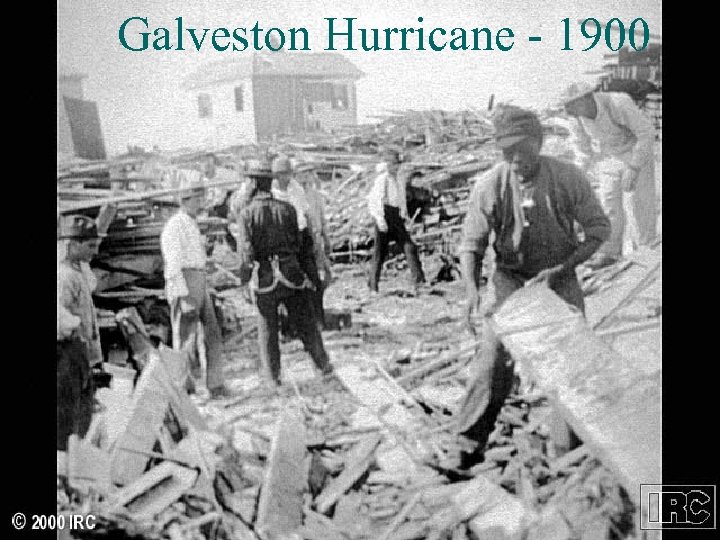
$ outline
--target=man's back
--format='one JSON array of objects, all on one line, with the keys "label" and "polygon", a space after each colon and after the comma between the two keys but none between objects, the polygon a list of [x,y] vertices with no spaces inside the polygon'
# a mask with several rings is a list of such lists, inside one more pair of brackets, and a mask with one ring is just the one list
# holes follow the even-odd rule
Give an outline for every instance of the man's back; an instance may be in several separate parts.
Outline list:
[{"label": "man's back", "polygon": [[261,288],[273,282],[270,261],[273,256],[279,256],[281,270],[284,276],[294,283],[299,284],[303,282],[303,275],[299,262],[301,242],[301,237],[298,229],[296,213],[294,208],[290,203],[274,199],[270,194],[262,193],[256,195],[241,212],[241,233],[244,237],[241,248],[245,251],[246,257],[260,263],[259,276]]}]

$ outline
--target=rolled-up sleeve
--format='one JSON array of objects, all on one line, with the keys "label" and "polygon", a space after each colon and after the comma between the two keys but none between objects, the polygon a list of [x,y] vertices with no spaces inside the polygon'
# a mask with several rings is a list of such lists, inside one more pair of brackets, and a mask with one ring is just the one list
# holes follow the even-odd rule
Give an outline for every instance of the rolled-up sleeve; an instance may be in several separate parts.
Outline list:
[{"label": "rolled-up sleeve", "polygon": [[499,169],[497,165],[477,178],[469,198],[467,211],[463,227],[462,239],[459,248],[459,252],[474,252],[482,257],[487,247],[490,232],[494,226],[495,213],[494,206],[496,198],[495,189]]}]

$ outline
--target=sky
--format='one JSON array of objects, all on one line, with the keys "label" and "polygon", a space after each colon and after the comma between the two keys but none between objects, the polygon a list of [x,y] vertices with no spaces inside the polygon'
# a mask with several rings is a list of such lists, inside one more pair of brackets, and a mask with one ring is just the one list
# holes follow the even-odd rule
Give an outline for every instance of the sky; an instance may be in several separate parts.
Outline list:
[{"label": "sky", "polygon": [[[253,53],[209,50],[157,51],[132,52],[123,48],[118,39],[119,26],[130,16],[147,17],[150,27],[175,28],[175,17],[182,16],[186,27],[251,27],[257,20],[263,28],[307,27],[312,52],[323,52],[327,37],[326,17],[357,17],[356,27],[377,28],[422,26],[427,34],[433,27],[489,28],[494,34],[505,26],[515,33],[515,46],[508,52],[480,50],[476,51],[339,51],[366,74],[357,84],[358,114],[360,122],[371,121],[374,115],[400,109],[485,109],[492,93],[497,101],[541,108],[556,101],[558,95],[571,81],[594,78],[583,74],[608,62],[602,55],[611,53],[602,38],[591,51],[581,51],[589,44],[580,33],[578,19],[594,17],[605,23],[616,16],[627,25],[640,16],[648,23],[651,34],[662,34],[661,0],[565,0],[528,2],[520,0],[419,0],[365,1],[284,0],[278,3],[265,0],[127,0],[102,3],[92,0],[57,0],[57,59],[60,64],[87,74],[84,97],[97,102],[106,145],[111,155],[125,151],[128,143],[168,150],[182,146],[184,131],[193,128],[182,104],[191,98],[180,89],[181,80],[204,63]],[[563,18],[570,18],[572,51],[564,51]],[[542,42],[528,42],[527,36],[540,35]]]}]

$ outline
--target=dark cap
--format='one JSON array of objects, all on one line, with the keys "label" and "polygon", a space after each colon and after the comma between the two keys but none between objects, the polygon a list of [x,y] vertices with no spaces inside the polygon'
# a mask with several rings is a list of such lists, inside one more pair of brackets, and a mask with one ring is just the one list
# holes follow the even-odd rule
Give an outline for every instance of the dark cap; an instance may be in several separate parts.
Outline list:
[{"label": "dark cap", "polygon": [[58,239],[72,239],[80,241],[98,238],[105,235],[99,235],[95,221],[87,216],[81,215],[71,215],[67,216],[61,216],[60,225],[58,229]]},{"label": "dark cap", "polygon": [[542,126],[539,119],[536,114],[531,111],[517,107],[505,107],[497,113],[493,119],[494,126],[496,131],[495,136],[497,144],[500,148],[506,148],[515,144],[529,137],[535,137],[542,142],[543,134]]}]

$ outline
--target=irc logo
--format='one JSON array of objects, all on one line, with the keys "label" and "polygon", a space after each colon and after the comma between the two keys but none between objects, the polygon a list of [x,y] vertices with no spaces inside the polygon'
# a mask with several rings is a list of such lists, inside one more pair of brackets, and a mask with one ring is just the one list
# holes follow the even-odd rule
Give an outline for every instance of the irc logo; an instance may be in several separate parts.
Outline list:
[{"label": "irc logo", "polygon": [[716,529],[716,485],[702,485],[694,486],[641,484],[641,521],[640,528],[645,530],[658,529]]}]

